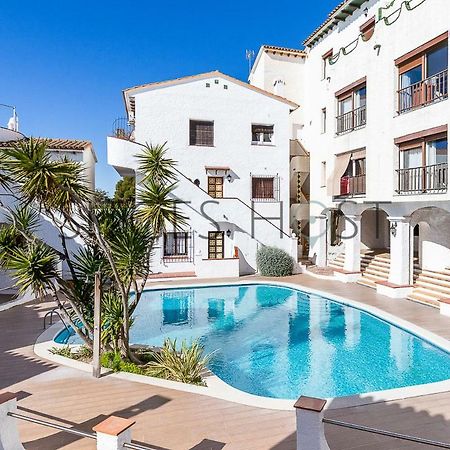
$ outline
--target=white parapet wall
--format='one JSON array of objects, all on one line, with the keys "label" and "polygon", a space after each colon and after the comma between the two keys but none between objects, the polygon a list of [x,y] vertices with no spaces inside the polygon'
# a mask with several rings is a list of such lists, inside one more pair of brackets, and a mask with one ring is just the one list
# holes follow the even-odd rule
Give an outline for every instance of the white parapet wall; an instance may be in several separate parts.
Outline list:
[{"label": "white parapet wall", "polygon": [[196,261],[196,273],[197,277],[202,278],[214,278],[221,277],[231,278],[231,277],[235,278],[239,277],[239,258],[219,259],[202,259],[198,258]]}]

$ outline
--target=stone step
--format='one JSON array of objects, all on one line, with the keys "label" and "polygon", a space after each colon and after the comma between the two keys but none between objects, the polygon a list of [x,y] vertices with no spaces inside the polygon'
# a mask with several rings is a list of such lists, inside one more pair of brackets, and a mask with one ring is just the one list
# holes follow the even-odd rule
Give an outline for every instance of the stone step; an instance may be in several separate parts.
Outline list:
[{"label": "stone step", "polygon": [[363,271],[364,276],[365,275],[370,275],[379,277],[383,279],[387,279],[389,276],[389,270],[384,271],[378,270],[374,268],[369,268]]},{"label": "stone step", "polygon": [[360,285],[361,285],[375,289],[376,289],[376,283],[364,276],[358,280],[357,281],[356,283]]},{"label": "stone step", "polygon": [[442,296],[446,297],[450,296],[450,286],[449,284],[445,285],[440,284],[435,281],[440,281],[436,279],[435,280],[430,282],[426,279],[423,279],[423,277],[419,277],[416,281],[415,286],[421,287],[443,294]]},{"label": "stone step", "polygon": [[444,281],[448,281],[450,284],[450,273],[448,274],[441,272],[426,270],[422,270],[420,274],[429,278],[436,279]]},{"label": "stone step", "polygon": [[439,307],[439,302],[437,298],[425,292],[420,292],[422,291],[418,289],[416,290],[415,290],[409,295],[406,297],[410,300],[431,306],[438,307]]},{"label": "stone step", "polygon": [[361,266],[364,267],[370,266],[374,266],[382,268],[386,268],[389,269],[390,265],[390,263],[387,263],[383,261],[371,260],[373,261],[361,261]]},{"label": "stone step", "polygon": [[362,277],[364,280],[364,278],[374,282],[385,281],[389,278],[388,277],[377,275],[369,273],[363,273]]}]

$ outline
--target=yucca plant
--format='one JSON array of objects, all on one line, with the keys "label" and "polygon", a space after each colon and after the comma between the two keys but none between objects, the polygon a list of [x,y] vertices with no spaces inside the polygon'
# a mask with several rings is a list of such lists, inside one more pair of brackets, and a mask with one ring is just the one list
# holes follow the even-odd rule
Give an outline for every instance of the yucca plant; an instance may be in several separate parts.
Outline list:
[{"label": "yucca plant", "polygon": [[204,350],[197,339],[189,346],[184,339],[179,349],[177,347],[177,340],[165,339],[163,346],[160,350],[153,355],[155,360],[147,364],[147,372],[148,375],[180,382],[199,385],[204,385],[203,376],[207,365],[212,355],[203,356]]},{"label": "yucca plant", "polygon": [[[0,208],[12,217],[5,229],[0,229],[0,266],[11,270],[21,291],[29,289],[42,295],[51,293],[67,321],[82,338],[88,348],[92,348],[92,327],[94,284],[95,273],[101,271],[107,327],[103,336],[109,335],[107,341],[118,347],[122,358],[127,358],[137,362],[129,347],[129,332],[132,322],[131,316],[140,300],[150,272],[150,261],[154,241],[170,222],[174,227],[185,222],[185,217],[176,209],[180,201],[172,197],[175,186],[175,162],[166,156],[166,146],[146,146],[140,158],[139,172],[145,181],[138,191],[137,205],[99,204],[85,183],[82,165],[66,159],[52,160],[46,140],[30,138],[14,143],[8,148],[0,148],[0,185],[13,187],[20,203],[34,212],[23,209],[13,213],[0,203]],[[39,240],[34,228],[37,215],[44,215],[54,226],[60,240],[60,249],[50,248]],[[68,248],[67,230],[76,231],[87,247],[75,253]],[[70,270],[71,279],[64,279],[58,269],[62,263]],[[58,292],[64,293],[65,301],[60,300]]]}]

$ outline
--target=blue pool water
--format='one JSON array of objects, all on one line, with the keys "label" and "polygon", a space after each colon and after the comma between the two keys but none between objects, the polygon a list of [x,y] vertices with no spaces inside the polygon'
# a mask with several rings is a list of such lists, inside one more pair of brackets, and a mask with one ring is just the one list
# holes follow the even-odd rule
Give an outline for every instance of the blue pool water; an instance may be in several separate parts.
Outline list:
[{"label": "blue pool water", "polygon": [[[450,355],[419,338],[374,316],[319,296],[288,288],[268,285],[240,285],[235,286],[192,288],[146,291],[137,309],[131,333],[132,343],[160,346],[166,337],[181,340],[200,339],[207,353],[214,352],[209,368],[219,377],[234,387],[252,394],[275,398],[294,399],[301,395],[324,398],[342,396],[441,381],[450,378]],[[59,341],[67,339],[67,331],[58,336]]]}]

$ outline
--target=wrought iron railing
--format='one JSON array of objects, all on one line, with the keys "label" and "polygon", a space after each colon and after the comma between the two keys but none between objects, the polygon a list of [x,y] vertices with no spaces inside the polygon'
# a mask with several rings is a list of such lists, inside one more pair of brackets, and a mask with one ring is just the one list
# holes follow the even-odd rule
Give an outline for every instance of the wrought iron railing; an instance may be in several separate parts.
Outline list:
[{"label": "wrought iron railing", "polygon": [[113,123],[113,136],[117,138],[129,140],[134,140],[134,124],[129,122],[128,118],[117,118]]},{"label": "wrought iron railing", "polygon": [[398,187],[397,192],[400,194],[417,194],[424,193],[443,192],[447,191],[448,179],[448,164],[446,163],[413,168],[403,169],[398,169]]},{"label": "wrought iron railing", "polygon": [[[194,248],[193,233],[189,231],[190,232],[184,232],[166,233],[164,237],[163,241],[164,248],[162,260],[167,263],[188,263],[193,262],[194,258]],[[165,240],[170,236],[167,235],[172,235],[173,242],[170,248],[166,248]],[[174,235],[178,235],[176,240]]]},{"label": "wrought iron railing", "polygon": [[398,111],[400,114],[435,102],[443,100],[448,98],[448,69],[441,72],[426,79],[401,89],[398,92]]},{"label": "wrought iron railing", "polygon": [[364,195],[366,192],[366,174],[355,176],[346,176],[341,178],[340,190],[340,194],[343,196],[350,195],[348,196],[355,195]]},{"label": "wrought iron railing", "polygon": [[366,125],[366,105],[360,107],[346,113],[337,116],[337,134],[349,132],[362,127]]}]

